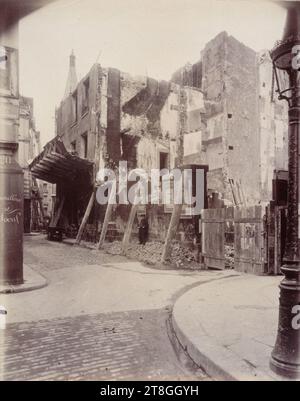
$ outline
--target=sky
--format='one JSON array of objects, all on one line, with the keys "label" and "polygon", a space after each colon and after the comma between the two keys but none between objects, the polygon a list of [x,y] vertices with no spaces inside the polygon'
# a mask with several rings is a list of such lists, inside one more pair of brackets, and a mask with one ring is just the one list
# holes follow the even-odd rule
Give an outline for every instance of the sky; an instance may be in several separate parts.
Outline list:
[{"label": "sky", "polygon": [[55,136],[55,107],[59,105],[64,93],[68,71],[70,53],[73,49],[76,56],[77,74],[79,79],[86,75],[94,63],[98,61],[103,67],[114,67],[134,75],[146,75],[159,79],[170,79],[173,72],[188,62],[192,63],[199,60],[201,51],[207,42],[222,31],[226,31],[240,41],[257,51],[272,48],[276,40],[282,37],[285,15],[285,11],[277,5],[267,0],[59,0],[20,20],[20,91],[23,96],[33,97],[37,130],[41,131],[42,146]]}]

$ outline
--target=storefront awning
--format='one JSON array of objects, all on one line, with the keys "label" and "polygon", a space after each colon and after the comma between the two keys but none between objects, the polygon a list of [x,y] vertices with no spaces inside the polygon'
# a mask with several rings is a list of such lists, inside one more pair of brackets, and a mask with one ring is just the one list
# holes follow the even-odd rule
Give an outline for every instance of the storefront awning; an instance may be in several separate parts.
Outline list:
[{"label": "storefront awning", "polygon": [[74,154],[68,152],[60,138],[56,137],[45,145],[43,152],[39,155],[30,163],[29,167],[33,177],[52,183],[69,182],[75,181],[79,178],[87,175],[92,179],[93,167],[93,162],[81,158]]}]

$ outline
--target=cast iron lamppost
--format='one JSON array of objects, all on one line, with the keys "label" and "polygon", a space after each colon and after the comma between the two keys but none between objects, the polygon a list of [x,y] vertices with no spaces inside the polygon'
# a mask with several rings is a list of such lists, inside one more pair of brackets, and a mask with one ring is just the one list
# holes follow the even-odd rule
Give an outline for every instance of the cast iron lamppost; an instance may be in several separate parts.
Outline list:
[{"label": "cast iron lamppost", "polygon": [[15,159],[18,142],[19,110],[18,67],[18,21],[30,13],[55,0],[24,0],[20,1],[0,0],[1,5],[0,16],[0,285],[17,285],[23,283],[23,172]]},{"label": "cast iron lamppost", "polygon": [[280,285],[280,295],[279,326],[276,344],[272,353],[270,365],[272,370],[285,377],[300,378],[300,264],[299,241],[299,220],[300,198],[299,194],[300,164],[299,160],[300,154],[300,2],[282,2],[287,9],[287,16],[283,39],[279,41],[271,52],[271,57],[273,62],[279,98],[288,101],[289,141],[288,149],[289,155],[288,212],[284,264],[281,269],[285,277]]}]

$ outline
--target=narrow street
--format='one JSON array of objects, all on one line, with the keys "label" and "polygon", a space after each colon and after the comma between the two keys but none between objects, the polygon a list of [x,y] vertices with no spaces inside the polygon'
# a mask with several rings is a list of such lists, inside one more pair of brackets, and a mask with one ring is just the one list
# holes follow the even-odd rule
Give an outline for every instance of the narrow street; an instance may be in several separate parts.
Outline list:
[{"label": "narrow street", "polygon": [[145,267],[139,263],[120,257],[113,257],[100,252],[48,241],[42,236],[27,236],[25,240],[25,263],[46,277],[49,286],[39,290],[15,294],[0,295],[0,304],[4,305],[8,311],[8,322],[7,329],[0,332],[0,357],[2,370],[1,375],[4,380],[166,380],[208,380],[207,376],[188,358],[175,340],[169,321],[170,314],[174,301],[179,294],[201,282],[206,282],[215,278],[218,273],[156,270]]}]

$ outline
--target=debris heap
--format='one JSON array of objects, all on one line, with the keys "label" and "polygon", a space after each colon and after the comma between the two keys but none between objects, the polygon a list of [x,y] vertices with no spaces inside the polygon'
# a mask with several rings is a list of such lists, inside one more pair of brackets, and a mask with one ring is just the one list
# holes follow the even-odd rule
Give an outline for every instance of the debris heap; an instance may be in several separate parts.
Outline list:
[{"label": "debris heap", "polygon": [[[163,251],[164,244],[157,241],[152,242],[148,242],[144,245],[141,245],[137,242],[132,242],[128,247],[126,255],[129,258],[138,260],[149,265],[161,265],[161,258]],[[174,241],[172,244],[171,255],[169,262],[170,265],[174,267],[179,268],[200,269],[201,265],[197,263],[196,258],[193,252],[179,243]],[[112,243],[105,243],[104,249],[109,253],[115,255],[122,255],[122,246],[121,242],[116,241]]]},{"label": "debris heap", "polygon": [[232,245],[225,245],[225,268],[228,269],[234,269],[235,265],[234,260],[234,246]]}]

